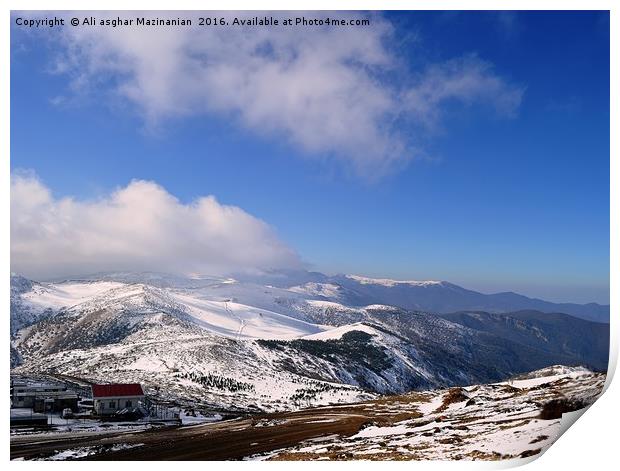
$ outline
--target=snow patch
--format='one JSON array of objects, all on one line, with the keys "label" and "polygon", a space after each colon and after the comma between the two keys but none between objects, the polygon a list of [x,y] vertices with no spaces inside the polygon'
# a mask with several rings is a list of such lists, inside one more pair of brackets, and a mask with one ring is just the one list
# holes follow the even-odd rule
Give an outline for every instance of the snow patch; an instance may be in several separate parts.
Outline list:
[{"label": "snow patch", "polygon": [[374,328],[362,323],[356,323],[352,324],[338,327],[322,332],[315,334],[304,336],[303,339],[310,340],[336,340],[342,338],[343,335],[349,332],[356,331],[360,331],[365,332],[371,335],[377,335],[379,332]]}]

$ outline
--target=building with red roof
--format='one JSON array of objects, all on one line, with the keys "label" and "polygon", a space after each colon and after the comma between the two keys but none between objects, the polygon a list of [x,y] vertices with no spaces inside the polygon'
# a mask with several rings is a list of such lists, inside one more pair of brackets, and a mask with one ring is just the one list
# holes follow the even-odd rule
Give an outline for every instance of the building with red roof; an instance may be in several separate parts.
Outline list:
[{"label": "building with red roof", "polygon": [[138,408],[144,401],[145,395],[141,385],[136,383],[130,383],[128,384],[95,384],[91,386],[93,402],[93,409],[96,415],[104,416],[107,415],[113,415],[121,412]]}]

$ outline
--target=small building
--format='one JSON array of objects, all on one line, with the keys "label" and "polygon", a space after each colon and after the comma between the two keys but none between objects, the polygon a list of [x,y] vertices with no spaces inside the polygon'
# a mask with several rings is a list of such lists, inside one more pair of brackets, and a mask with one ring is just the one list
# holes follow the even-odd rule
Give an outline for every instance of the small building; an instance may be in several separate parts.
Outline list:
[{"label": "small building", "polygon": [[65,408],[70,408],[74,411],[77,411],[79,397],[74,391],[68,390],[64,384],[57,384],[41,382],[23,381],[12,381],[11,386],[11,408],[28,408],[35,409],[36,412],[57,412],[61,411]]},{"label": "small building", "polygon": [[143,405],[145,397],[141,384],[133,383],[135,384],[98,384],[92,385],[92,389],[93,409],[95,414],[99,416],[109,416],[121,414],[126,411],[134,411],[139,409]]},{"label": "small building", "polygon": [[33,408],[34,412],[46,413],[49,412],[61,412],[66,409],[70,409],[73,413],[78,411],[78,404],[79,398],[77,394],[68,392],[65,394],[61,394],[50,397],[41,396],[35,398]]}]

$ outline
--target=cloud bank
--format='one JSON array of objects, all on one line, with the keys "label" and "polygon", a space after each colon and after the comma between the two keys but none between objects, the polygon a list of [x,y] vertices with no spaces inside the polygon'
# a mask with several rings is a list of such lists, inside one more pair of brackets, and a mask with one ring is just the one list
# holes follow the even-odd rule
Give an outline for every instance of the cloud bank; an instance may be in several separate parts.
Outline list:
[{"label": "cloud bank", "polygon": [[[65,27],[59,37],[54,70],[70,78],[71,89],[79,94],[103,90],[139,112],[148,127],[155,128],[167,119],[206,115],[225,119],[254,134],[284,141],[306,156],[337,161],[363,176],[380,176],[404,164],[414,156],[424,132],[440,123],[445,107],[454,103],[488,105],[501,116],[514,116],[520,104],[524,89],[498,76],[491,64],[472,55],[443,62],[412,66],[416,58],[399,56],[393,25],[378,15],[365,15],[355,12],[329,13],[332,18],[370,18],[370,26],[348,27],[208,27],[200,26],[169,28],[119,27]],[[116,13],[73,13],[69,16],[117,17]],[[188,12],[157,12],[156,17],[189,17]],[[248,12],[229,14],[218,12],[216,16],[255,16]],[[273,13],[275,17],[296,16],[302,13]],[[145,16],[141,13],[123,12],[122,17]]]},{"label": "cloud bank", "polygon": [[156,183],[136,180],[104,197],[93,201],[81,201],[70,198],[55,198],[44,184],[31,174],[11,177],[11,270],[36,279],[41,279],[106,271],[156,271],[188,274],[192,273],[223,274],[234,272],[259,272],[264,270],[302,267],[299,257],[278,238],[272,228],[259,219],[234,206],[221,205],[213,196],[202,197],[189,204],[182,203]]}]

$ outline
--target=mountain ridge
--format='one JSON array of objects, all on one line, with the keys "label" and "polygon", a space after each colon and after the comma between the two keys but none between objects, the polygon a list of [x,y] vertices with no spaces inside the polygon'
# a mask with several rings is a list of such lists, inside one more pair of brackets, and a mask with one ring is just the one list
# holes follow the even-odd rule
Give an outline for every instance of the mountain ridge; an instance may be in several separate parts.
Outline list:
[{"label": "mountain ridge", "polygon": [[[158,287],[175,287],[198,288],[217,283],[229,284],[240,283],[249,283],[300,292],[313,288],[315,293],[324,289],[341,292],[343,304],[360,307],[372,304],[385,304],[406,309],[415,309],[444,314],[461,311],[513,312],[521,310],[536,310],[542,312],[559,312],[595,322],[609,323],[610,305],[593,302],[581,304],[577,303],[557,303],[527,296],[511,291],[486,294],[462,287],[448,281],[422,280],[400,280],[345,274],[327,275],[319,272],[299,271],[284,271],[256,275],[240,274],[229,277],[212,276],[208,275],[191,277],[153,272],[108,272],[58,279],[51,282],[56,283],[71,281],[101,280],[142,283]],[[22,276],[11,273],[11,280],[15,277],[27,280]],[[326,294],[324,299],[339,301]]]}]

